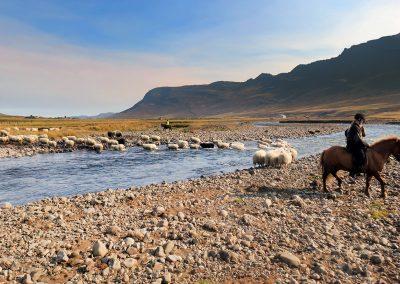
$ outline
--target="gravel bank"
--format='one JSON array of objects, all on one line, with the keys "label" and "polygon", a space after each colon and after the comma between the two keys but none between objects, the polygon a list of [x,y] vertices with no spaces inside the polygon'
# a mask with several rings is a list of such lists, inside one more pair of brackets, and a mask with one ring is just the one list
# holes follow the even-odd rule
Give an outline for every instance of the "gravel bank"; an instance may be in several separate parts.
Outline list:
[{"label": "gravel bank", "polygon": [[372,199],[366,198],[362,192],[364,181],[361,177],[354,182],[346,178],[344,184],[344,192],[322,193],[319,187],[318,156],[300,160],[284,169],[267,169],[245,170],[223,175],[167,184],[161,184],[125,190],[112,190],[68,198],[57,198],[17,207],[5,205],[0,214],[0,281],[22,281],[27,284],[33,281],[83,283],[121,282],[140,283],[220,283],[240,280],[244,283],[254,282],[305,283],[374,283],[379,280],[397,284],[400,280],[399,212],[400,196],[400,165],[392,160],[386,165],[385,178],[388,184],[388,199],[380,201],[377,183],[373,182]]},{"label": "gravel bank", "polygon": [[[278,138],[289,138],[302,137],[315,135],[327,134],[345,130],[345,125],[325,124],[287,124],[272,126],[259,127],[247,124],[238,126],[236,129],[220,131],[212,130],[202,130],[187,132],[180,129],[169,131],[156,130],[143,132],[135,132],[123,133],[127,141],[126,146],[130,147],[135,145],[141,134],[158,135],[162,138],[161,143],[165,144],[172,139],[179,139],[188,140],[193,136],[197,136],[203,141],[210,141],[219,139],[227,142],[257,140],[263,137],[275,139]],[[22,145],[9,144],[5,145],[0,145],[0,158],[30,156],[37,154],[68,152],[83,149],[75,145],[73,148],[65,147],[59,144],[56,148],[46,146],[42,146],[38,144],[32,145]]]}]

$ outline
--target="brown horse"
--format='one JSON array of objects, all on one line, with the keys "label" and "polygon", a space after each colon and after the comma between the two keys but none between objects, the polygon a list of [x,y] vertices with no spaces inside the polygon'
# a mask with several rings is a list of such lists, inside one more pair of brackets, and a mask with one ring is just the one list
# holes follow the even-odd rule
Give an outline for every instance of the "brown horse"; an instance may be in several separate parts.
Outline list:
[{"label": "brown horse", "polygon": [[[378,180],[381,186],[381,197],[386,198],[385,188],[385,184],[380,175],[380,173],[383,169],[384,165],[392,154],[400,162],[400,140],[397,136],[388,138],[382,139],[372,144],[367,151],[367,161],[365,166],[366,182],[365,194],[369,197],[370,196],[369,189],[371,178],[374,177]],[[320,163],[322,167],[323,189],[327,191],[326,185],[327,177],[331,174],[336,178],[339,188],[341,187],[342,181],[340,177],[336,174],[339,170],[350,171],[352,168],[352,155],[344,147],[334,146],[322,152]]]}]

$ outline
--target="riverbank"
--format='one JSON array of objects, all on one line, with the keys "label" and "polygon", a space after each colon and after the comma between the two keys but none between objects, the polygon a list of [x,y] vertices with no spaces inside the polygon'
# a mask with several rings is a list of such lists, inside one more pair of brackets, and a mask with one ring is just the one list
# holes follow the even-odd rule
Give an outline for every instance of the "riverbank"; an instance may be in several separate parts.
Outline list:
[{"label": "riverbank", "polygon": [[353,182],[345,178],[344,193],[323,194],[319,188],[319,178],[318,157],[308,157],[300,160],[283,169],[251,169],[223,175],[180,182],[159,184],[125,190],[111,190],[67,198],[55,198],[17,207],[7,206],[1,210],[0,219],[0,281],[38,281],[56,283],[63,283],[69,280],[73,283],[99,282],[170,283],[230,283],[240,279],[244,283],[255,282],[266,283],[278,281],[296,283],[304,282],[311,283],[318,281],[325,283],[374,283],[378,280],[394,283],[400,281],[398,270],[400,263],[399,238],[400,164],[392,160],[386,166],[384,175],[388,185],[388,198],[384,202],[378,198],[378,185],[373,182],[372,199],[366,198],[361,191],[365,181],[361,178]]},{"label": "riverbank", "polygon": [[[124,132],[124,137],[126,140],[126,145],[130,147],[134,146],[142,134],[153,135],[157,135],[161,137],[161,143],[164,144],[173,139],[189,140],[193,136],[199,137],[203,141],[221,140],[226,142],[241,141],[258,140],[262,138],[268,138],[272,139],[283,138],[294,138],[326,134],[345,130],[345,125],[329,124],[320,124],[282,125],[270,125],[261,127],[247,124],[237,125],[232,129],[228,129],[222,128],[221,130],[209,129],[203,129],[188,131],[180,129],[175,129],[171,131],[163,131],[158,128],[146,131]],[[83,148],[78,146],[70,147],[66,147],[59,143],[56,147],[43,146],[37,143],[35,144],[12,144],[0,145],[0,158],[31,156],[36,154],[70,152]]]}]

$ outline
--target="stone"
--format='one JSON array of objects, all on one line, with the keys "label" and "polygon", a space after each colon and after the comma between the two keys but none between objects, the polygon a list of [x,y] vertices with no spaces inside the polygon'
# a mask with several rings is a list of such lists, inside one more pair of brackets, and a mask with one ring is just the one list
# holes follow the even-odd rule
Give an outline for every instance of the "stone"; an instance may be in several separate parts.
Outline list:
[{"label": "stone", "polygon": [[69,258],[67,254],[64,250],[60,251],[59,251],[56,256],[56,261],[59,262],[66,262],[70,259]]},{"label": "stone", "polygon": [[271,199],[266,198],[264,201],[265,204],[267,208],[270,208],[272,206],[272,202]]},{"label": "stone", "polygon": [[124,239],[125,244],[128,246],[130,246],[134,244],[135,242],[133,238],[129,237],[128,237]]},{"label": "stone", "polygon": [[161,206],[158,206],[153,209],[153,214],[156,215],[160,215],[164,214],[166,210],[165,209],[165,208]]},{"label": "stone", "polygon": [[295,267],[299,267],[301,263],[300,259],[298,257],[291,253],[287,251],[282,251],[284,252],[281,252],[277,255],[278,259],[279,259],[285,263],[291,266]]},{"label": "stone", "polygon": [[305,207],[306,203],[304,201],[300,196],[296,195],[294,195],[292,199],[292,204],[293,204],[300,207]]},{"label": "stone", "polygon": [[26,276],[25,274],[22,280],[22,283],[25,284],[32,284],[34,283],[31,278],[31,275],[30,274],[26,274]]},{"label": "stone", "polygon": [[224,210],[221,210],[220,212],[221,216],[223,216],[225,219],[228,215],[228,211]]},{"label": "stone", "polygon": [[120,270],[121,268],[121,264],[118,258],[114,257],[109,259],[108,264],[109,268],[115,270]]},{"label": "stone", "polygon": [[163,248],[164,248],[164,252],[167,256],[168,255],[171,253],[175,246],[175,243],[172,241],[170,241],[166,243]]},{"label": "stone", "polygon": [[114,226],[109,226],[106,230],[106,234],[114,235],[118,235],[121,231],[121,230],[118,226],[112,225]]},{"label": "stone", "polygon": [[168,255],[167,258],[168,261],[173,262],[181,261],[183,259],[179,256],[175,255]]},{"label": "stone", "polygon": [[378,265],[383,263],[383,258],[382,256],[378,254],[373,254],[375,255],[372,255],[370,259],[371,263]]},{"label": "stone", "polygon": [[162,282],[162,284],[168,284],[172,282],[172,280],[171,273],[167,272],[163,275]]},{"label": "stone", "polygon": [[123,263],[125,267],[130,268],[136,267],[138,265],[138,261],[136,259],[132,258],[128,258],[124,260]]},{"label": "stone", "polygon": [[182,222],[185,218],[185,214],[182,212],[178,212],[177,215],[178,217]]},{"label": "stone", "polygon": [[97,256],[104,257],[108,252],[108,250],[104,244],[100,241],[97,241],[93,244],[92,251],[93,256]]},{"label": "stone", "polygon": [[160,257],[164,257],[165,255],[164,250],[162,246],[158,246],[160,247],[157,247],[154,253],[155,256]]}]

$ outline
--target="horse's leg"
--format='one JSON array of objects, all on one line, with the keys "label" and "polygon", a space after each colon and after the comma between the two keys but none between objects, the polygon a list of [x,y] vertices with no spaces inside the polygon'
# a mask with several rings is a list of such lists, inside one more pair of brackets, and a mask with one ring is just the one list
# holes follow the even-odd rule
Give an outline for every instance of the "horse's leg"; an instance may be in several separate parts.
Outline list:
[{"label": "horse's leg", "polygon": [[370,182],[372,177],[371,175],[367,173],[366,176],[366,180],[365,195],[369,197],[370,197],[369,189],[370,185]]},{"label": "horse's leg", "polygon": [[336,179],[338,183],[338,187],[341,188],[342,186],[342,180],[337,174],[337,172],[335,172],[331,174],[336,178]]},{"label": "horse's leg", "polygon": [[326,170],[324,170],[322,175],[323,183],[323,190],[324,192],[328,192],[326,185],[327,178],[329,174]]},{"label": "horse's leg", "polygon": [[383,198],[387,197],[386,196],[385,187],[385,183],[381,177],[378,171],[374,176],[375,176],[375,177],[379,182],[381,186],[381,193],[380,197]]}]

